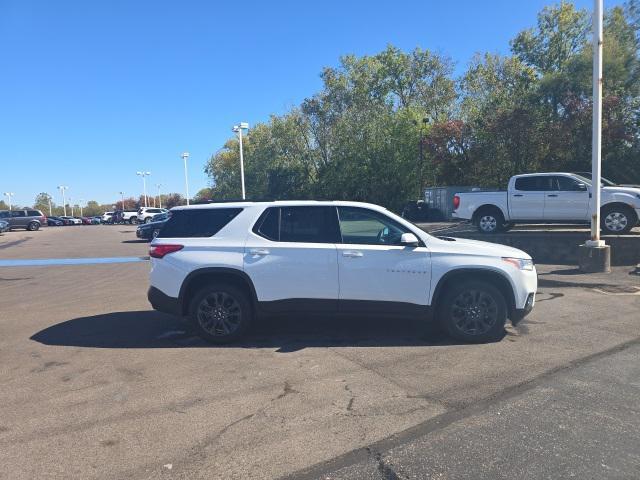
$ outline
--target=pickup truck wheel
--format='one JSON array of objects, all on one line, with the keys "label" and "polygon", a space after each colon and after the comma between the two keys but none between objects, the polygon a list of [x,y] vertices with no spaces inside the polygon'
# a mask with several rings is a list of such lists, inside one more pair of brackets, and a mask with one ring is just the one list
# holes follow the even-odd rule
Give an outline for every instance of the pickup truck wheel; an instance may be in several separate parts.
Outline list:
[{"label": "pickup truck wheel", "polygon": [[216,344],[223,344],[235,341],[245,333],[251,324],[252,314],[251,305],[246,294],[241,290],[231,285],[217,284],[209,284],[196,293],[190,305],[190,319],[198,334],[208,342]]},{"label": "pickup truck wheel", "polygon": [[637,218],[634,212],[629,207],[613,205],[615,206],[604,207],[601,213],[601,229],[607,233],[614,234],[624,234],[630,231],[637,222]]},{"label": "pickup truck wheel", "polygon": [[507,308],[505,299],[501,292],[490,284],[478,281],[467,281],[454,286],[446,292],[438,309],[438,321],[445,331],[452,337],[461,341],[473,343],[483,343],[499,339],[503,334],[507,316]]},{"label": "pickup truck wheel", "polygon": [[492,209],[490,210],[485,210],[479,213],[476,218],[476,224],[479,232],[485,234],[492,234],[501,231],[505,222],[504,216],[497,210]]}]

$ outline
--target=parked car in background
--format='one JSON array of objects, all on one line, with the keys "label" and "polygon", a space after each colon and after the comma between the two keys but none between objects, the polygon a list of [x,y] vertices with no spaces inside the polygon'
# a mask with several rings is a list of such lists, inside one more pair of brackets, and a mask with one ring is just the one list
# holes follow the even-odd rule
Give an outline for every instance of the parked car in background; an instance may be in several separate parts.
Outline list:
[{"label": "parked car in background", "polygon": [[102,223],[109,223],[113,214],[113,212],[104,212],[101,218]]},{"label": "parked car in background", "polygon": [[102,220],[100,216],[94,216],[90,218],[92,219],[91,220],[92,224],[96,225],[97,224],[101,224],[102,222]]},{"label": "parked car in background", "polygon": [[9,222],[8,222],[4,220],[0,220],[0,233],[4,233],[10,231],[10,227]]},{"label": "parked car in background", "polygon": [[58,218],[60,218],[67,221],[66,222],[65,225],[81,225],[82,223],[83,222],[79,219],[75,217],[69,216],[62,216]]},{"label": "parked car in background", "polygon": [[166,223],[170,217],[169,212],[165,213],[154,215],[152,222],[146,223],[139,225],[136,231],[136,237],[142,239],[151,240],[157,237],[163,227]]},{"label": "parked car in background", "polygon": [[[592,186],[590,180],[575,174],[560,172],[517,175],[510,179],[507,191],[487,191],[458,193],[454,197],[454,217],[471,220],[481,233],[492,233],[507,230],[517,223],[537,223],[541,224],[562,223],[588,224],[590,220],[590,213],[589,209]],[[624,234],[636,225],[640,217],[640,188],[605,186],[601,188],[601,229],[608,234]]]},{"label": "parked car in background", "polygon": [[11,229],[20,228],[24,228],[30,231],[34,231],[37,230],[43,226],[47,226],[47,218],[41,211],[33,209],[15,209],[13,210],[4,210],[0,211],[0,220],[4,220],[8,222]]},{"label": "parked car in background", "polygon": [[138,211],[137,221],[140,223],[147,223],[152,221],[152,217],[157,214],[164,213],[168,212],[168,210],[163,208],[145,207],[141,207]]},{"label": "parked car in background", "polygon": [[137,209],[132,211],[122,211],[121,218],[123,223],[135,224],[138,223],[138,213]]},{"label": "parked car in background", "polygon": [[54,216],[50,216],[48,217],[47,218],[47,222],[48,226],[62,226],[64,225],[64,221],[58,217]]},{"label": "parked car in background", "polygon": [[80,217],[81,220],[83,225],[91,225],[92,223],[92,222],[91,218],[87,217]]},{"label": "parked car in background", "polygon": [[306,313],[382,315],[391,319],[405,317],[436,321],[451,337],[468,342],[485,342],[502,338],[506,319],[516,323],[534,308],[537,285],[536,269],[529,255],[512,247],[471,240],[433,237],[409,222],[379,206],[357,202],[301,201],[277,202],[245,202],[174,207],[171,217],[150,246],[151,268],[148,298],[154,309],[188,318],[201,336],[212,343],[226,343],[240,338],[260,314]]}]

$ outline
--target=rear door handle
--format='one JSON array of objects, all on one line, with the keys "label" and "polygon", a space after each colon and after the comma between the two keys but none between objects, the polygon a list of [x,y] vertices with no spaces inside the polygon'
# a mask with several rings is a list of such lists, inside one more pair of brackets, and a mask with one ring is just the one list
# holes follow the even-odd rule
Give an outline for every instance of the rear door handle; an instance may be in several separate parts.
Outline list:
[{"label": "rear door handle", "polygon": [[346,257],[353,257],[351,258],[362,257],[363,255],[363,253],[358,251],[343,251],[343,256]]},{"label": "rear door handle", "polygon": [[558,197],[558,195],[556,194],[549,194],[548,197]]},{"label": "rear door handle", "polygon": [[515,194],[512,196],[517,197],[523,197],[523,194]]},{"label": "rear door handle", "polygon": [[257,255],[262,256],[269,255],[269,250],[265,249],[258,248],[254,249],[250,249],[249,252],[249,253],[253,255]]}]

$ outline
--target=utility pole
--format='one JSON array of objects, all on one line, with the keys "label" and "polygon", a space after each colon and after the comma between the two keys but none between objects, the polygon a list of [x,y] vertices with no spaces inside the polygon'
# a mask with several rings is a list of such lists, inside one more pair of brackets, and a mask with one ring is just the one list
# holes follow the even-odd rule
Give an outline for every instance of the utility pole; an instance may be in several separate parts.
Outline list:
[{"label": "utility pole", "polygon": [[64,216],[67,216],[66,205],[65,195],[65,191],[70,187],[62,185],[61,185],[57,187],[61,192],[62,193],[62,197],[63,211]]},{"label": "utility pole", "polygon": [[82,205],[84,201],[83,199],[80,199],[79,203],[80,213],[80,217],[84,216],[83,215],[83,209]]},{"label": "utility pole", "polygon": [[7,196],[8,200],[8,204],[10,212],[12,209],[12,197],[16,194],[13,192],[4,192],[4,195]]},{"label": "utility pole", "polygon": [[144,171],[140,171],[136,172],[137,175],[142,177],[143,183],[144,197],[145,203],[145,207],[148,207],[148,200],[146,188],[146,177],[152,174],[150,173],[152,172]]},{"label": "utility pole", "polygon": [[162,184],[157,184],[158,198],[159,208],[162,208],[161,197],[160,189],[161,189]]},{"label": "utility pole", "polygon": [[241,185],[242,199],[244,200],[246,199],[245,190],[244,167],[243,152],[243,138],[242,134],[243,130],[248,130],[249,126],[248,122],[241,122],[237,125],[233,126],[232,131],[238,134],[239,142],[240,167],[241,169]]},{"label": "utility pole", "polygon": [[185,185],[186,198],[186,202],[187,206],[190,204],[189,195],[188,177],[187,166],[187,160],[189,157],[189,152],[184,152],[181,156],[184,162]]},{"label": "utility pole", "polygon": [[122,210],[125,211],[124,194],[123,190],[118,193],[122,196],[121,197]]},{"label": "utility pole", "polygon": [[52,210],[51,195],[47,194],[48,203],[49,211],[49,216],[52,216]]},{"label": "utility pole", "polygon": [[580,269],[586,272],[610,272],[610,249],[600,237],[600,209],[601,187],[601,144],[602,122],[601,112],[602,106],[603,71],[602,67],[603,41],[603,0],[594,0],[593,25],[593,97],[592,102],[593,106],[592,121],[592,177],[590,211],[591,215],[591,239],[580,246]]}]

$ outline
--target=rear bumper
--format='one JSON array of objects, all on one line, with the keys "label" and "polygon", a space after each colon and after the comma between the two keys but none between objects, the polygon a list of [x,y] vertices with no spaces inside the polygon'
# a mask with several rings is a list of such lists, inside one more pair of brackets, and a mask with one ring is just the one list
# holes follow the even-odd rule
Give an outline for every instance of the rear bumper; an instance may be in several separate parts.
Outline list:
[{"label": "rear bumper", "polygon": [[154,310],[178,316],[181,316],[181,310],[178,298],[170,297],[155,287],[151,286],[148,291],[148,299]]}]

